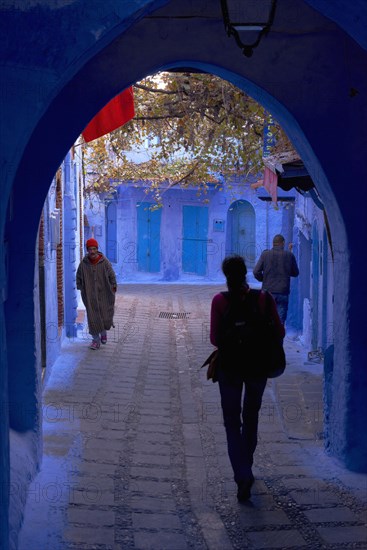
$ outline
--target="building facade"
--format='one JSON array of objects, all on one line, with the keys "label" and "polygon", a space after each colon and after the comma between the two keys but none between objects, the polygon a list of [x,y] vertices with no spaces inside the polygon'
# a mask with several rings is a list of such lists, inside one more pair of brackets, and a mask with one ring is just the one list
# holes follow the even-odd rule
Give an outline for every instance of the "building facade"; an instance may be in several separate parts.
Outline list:
[{"label": "building facade", "polygon": [[35,273],[35,285],[38,290],[38,299],[35,303],[35,314],[39,315],[39,323],[36,327],[40,349],[43,378],[48,375],[55,360],[58,356],[64,339],[76,337],[80,302],[80,297],[76,287],[76,271],[84,251],[84,214],[83,183],[81,162],[78,150],[79,146],[77,142],[68,153],[53,179],[42,210],[38,234],[38,268]]},{"label": "building facade", "polygon": [[293,188],[288,191],[278,190],[278,202],[276,207],[263,188],[252,188],[250,181],[227,181],[221,188],[212,185],[206,195],[200,195],[197,189],[170,189],[162,192],[162,208],[156,208],[154,201],[143,184],[123,184],[117,187],[113,195],[96,195],[86,202],[85,229],[85,239],[92,236],[98,240],[101,249],[113,264],[119,283],[137,282],[225,283],[220,264],[226,255],[234,253],[244,256],[248,270],[248,282],[255,288],[261,285],[253,277],[252,270],[262,251],[271,247],[274,234],[281,233],[285,238],[287,248],[291,242],[300,270],[299,278],[292,278],[287,330],[300,337],[307,351],[319,354],[320,360],[333,339],[333,259],[325,209],[315,193],[299,193]]}]

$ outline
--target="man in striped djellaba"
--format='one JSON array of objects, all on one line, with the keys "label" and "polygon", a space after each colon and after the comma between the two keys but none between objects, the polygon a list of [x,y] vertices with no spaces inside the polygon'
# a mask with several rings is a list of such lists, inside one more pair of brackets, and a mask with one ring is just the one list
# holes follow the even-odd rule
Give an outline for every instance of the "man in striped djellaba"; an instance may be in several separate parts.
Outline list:
[{"label": "man in striped djellaba", "polygon": [[110,262],[98,249],[98,242],[92,238],[86,241],[87,253],[81,261],[77,270],[76,281],[77,287],[81,292],[82,300],[86,308],[89,332],[92,336],[92,341],[89,347],[93,350],[98,350],[101,344],[107,344],[107,331],[113,326],[113,322],[116,288],[117,290],[116,275]]}]

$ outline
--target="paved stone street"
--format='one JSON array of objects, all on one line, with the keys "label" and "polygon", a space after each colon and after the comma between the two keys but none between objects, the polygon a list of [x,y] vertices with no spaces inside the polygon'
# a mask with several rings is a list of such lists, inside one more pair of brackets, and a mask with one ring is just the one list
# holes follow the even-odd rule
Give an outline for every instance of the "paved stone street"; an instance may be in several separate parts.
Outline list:
[{"label": "paved stone street", "polygon": [[260,438],[255,458],[253,497],[247,504],[238,504],[227,451],[220,406],[218,385],[206,380],[205,371],[198,368],[212,349],[208,337],[210,302],[213,294],[225,287],[205,285],[140,285],[125,284],[119,286],[114,330],[110,331],[108,344],[97,351],[88,350],[89,335],[81,332],[79,338],[65,344],[44,390],[43,424],[44,428],[44,456],[40,473],[31,483],[19,545],[19,550],[88,550],[285,549],[367,549],[366,510],[367,476],[347,471],[325,454],[323,445],[322,364],[311,362],[298,342],[286,337],[287,371],[282,377],[268,382],[260,418]]}]

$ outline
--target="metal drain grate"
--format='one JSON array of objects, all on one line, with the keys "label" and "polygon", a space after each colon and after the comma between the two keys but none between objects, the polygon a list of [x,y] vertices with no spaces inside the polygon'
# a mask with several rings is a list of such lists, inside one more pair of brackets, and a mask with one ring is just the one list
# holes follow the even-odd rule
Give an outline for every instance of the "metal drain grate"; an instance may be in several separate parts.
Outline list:
[{"label": "metal drain grate", "polygon": [[188,312],[179,312],[175,313],[169,312],[160,312],[159,314],[159,318],[172,319],[186,319],[191,314]]}]

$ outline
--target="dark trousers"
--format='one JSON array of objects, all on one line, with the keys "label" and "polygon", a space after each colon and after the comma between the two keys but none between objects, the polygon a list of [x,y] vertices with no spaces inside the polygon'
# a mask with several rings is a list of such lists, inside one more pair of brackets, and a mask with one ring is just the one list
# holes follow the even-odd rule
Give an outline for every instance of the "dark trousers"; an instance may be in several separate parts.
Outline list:
[{"label": "dark trousers", "polygon": [[267,378],[252,380],[237,376],[230,376],[226,373],[220,370],[218,377],[225,430],[226,430],[228,452],[234,475],[234,480],[238,483],[242,481],[251,479],[252,473],[253,456],[257,445],[258,423],[259,410],[261,409],[262,398],[267,382]]}]

